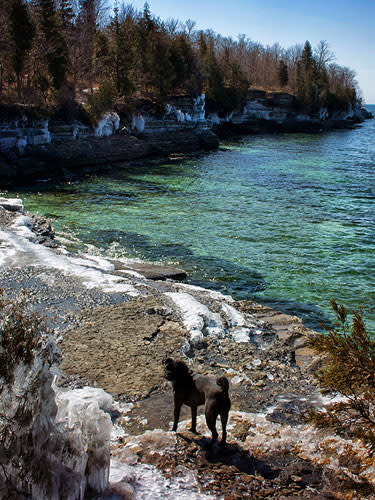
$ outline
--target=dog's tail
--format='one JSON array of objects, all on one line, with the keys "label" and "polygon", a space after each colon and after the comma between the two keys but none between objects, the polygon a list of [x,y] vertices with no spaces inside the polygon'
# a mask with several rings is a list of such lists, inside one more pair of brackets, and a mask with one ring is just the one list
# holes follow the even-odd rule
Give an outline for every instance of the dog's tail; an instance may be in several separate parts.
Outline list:
[{"label": "dog's tail", "polygon": [[228,379],[224,376],[220,376],[222,377],[218,377],[216,380],[217,385],[220,387],[225,394],[228,394],[229,388],[229,383]]}]

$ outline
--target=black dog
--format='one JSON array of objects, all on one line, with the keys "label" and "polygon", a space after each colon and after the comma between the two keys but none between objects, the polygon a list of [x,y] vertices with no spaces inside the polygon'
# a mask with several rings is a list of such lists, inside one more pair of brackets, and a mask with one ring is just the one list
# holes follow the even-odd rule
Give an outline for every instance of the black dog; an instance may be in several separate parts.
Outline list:
[{"label": "black dog", "polygon": [[181,361],[175,361],[169,358],[164,361],[165,373],[165,378],[172,382],[174,393],[174,421],[172,430],[176,432],[181,408],[183,404],[191,407],[192,420],[191,431],[195,433],[196,429],[197,407],[205,403],[205,411],[206,423],[212,434],[210,446],[217,440],[218,434],[216,430],[216,422],[218,415],[220,415],[222,424],[222,438],[221,443],[225,445],[226,439],[226,428],[231,402],[228,394],[229,384],[227,377],[220,377],[216,379],[198,374],[192,374],[186,364]]}]

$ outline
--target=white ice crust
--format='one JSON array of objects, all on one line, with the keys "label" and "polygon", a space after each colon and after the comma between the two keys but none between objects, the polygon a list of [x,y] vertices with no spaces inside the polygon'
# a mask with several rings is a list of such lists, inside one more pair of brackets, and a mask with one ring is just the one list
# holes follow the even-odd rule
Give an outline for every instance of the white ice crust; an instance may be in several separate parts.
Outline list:
[{"label": "white ice crust", "polygon": [[84,255],[81,257],[73,257],[66,255],[59,254],[50,249],[39,244],[35,243],[36,236],[32,231],[32,222],[30,218],[23,215],[19,215],[9,230],[5,229],[0,231],[0,265],[21,266],[29,265],[34,266],[42,266],[59,270],[69,275],[80,277],[87,288],[101,287],[106,292],[120,292],[135,296],[141,294],[131,283],[130,278],[111,274],[114,269],[114,265],[105,259],[98,256]]},{"label": "white ice crust", "polygon": [[188,293],[168,292],[165,294],[171,298],[181,311],[183,323],[190,333],[190,340],[193,345],[199,345],[204,341],[204,337],[206,336],[222,338],[225,336],[225,329],[219,314],[211,312],[208,307],[201,303]]}]

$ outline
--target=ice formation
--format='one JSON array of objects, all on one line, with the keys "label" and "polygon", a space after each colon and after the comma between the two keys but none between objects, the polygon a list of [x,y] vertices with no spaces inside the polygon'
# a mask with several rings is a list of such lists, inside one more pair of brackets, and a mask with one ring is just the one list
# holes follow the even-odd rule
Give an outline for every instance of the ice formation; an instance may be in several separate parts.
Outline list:
[{"label": "ice formation", "polygon": [[10,230],[0,230],[0,264],[43,266],[56,269],[71,275],[80,277],[87,288],[100,287],[107,292],[119,292],[128,294],[131,296],[136,296],[140,293],[131,283],[131,279],[124,276],[115,275],[110,273],[115,269],[113,265],[105,259],[94,256],[90,256],[86,255],[82,258],[59,254],[48,248],[35,243],[36,235],[31,231],[32,223],[30,218],[20,214],[15,220]]},{"label": "ice formation", "polygon": [[193,99],[194,107],[194,115],[197,116],[198,120],[205,120],[205,94],[201,94],[201,95]]},{"label": "ice formation", "polygon": [[95,130],[95,135],[101,137],[111,136],[119,129],[120,119],[117,113],[113,112],[106,112],[101,118]]},{"label": "ice formation", "polygon": [[111,466],[109,481],[109,490],[113,495],[112,500],[116,498],[134,498],[138,500],[156,500],[160,499],[167,500],[211,500],[219,498],[201,493],[196,477],[190,470],[182,465],[175,470],[172,478],[165,477],[156,466],[140,463],[139,456],[144,453],[157,454],[175,454],[176,434],[156,429],[137,436],[128,436],[123,439],[124,443],[120,446],[115,447],[112,453]]},{"label": "ice formation", "polygon": [[110,396],[90,390],[84,395],[71,391],[56,394],[53,384],[53,365],[58,362],[59,356],[55,343],[50,335],[45,334],[40,337],[30,362],[18,361],[15,365],[9,378],[0,378],[1,395],[0,402],[0,433],[1,439],[0,498],[9,498],[16,490],[19,497],[27,496],[37,500],[83,500],[87,486],[98,492],[103,491],[107,485],[110,461],[110,446],[111,418],[100,407],[110,408]]},{"label": "ice formation", "polygon": [[224,302],[223,301],[222,308],[223,312],[227,319],[228,324],[231,328],[232,339],[236,342],[242,343],[243,342],[249,342],[251,331],[248,327],[245,319],[243,315],[232,306]]},{"label": "ice formation", "polygon": [[139,113],[135,114],[134,114],[132,118],[131,128],[134,132],[138,133],[142,133],[144,131],[145,127],[145,121],[143,116]]},{"label": "ice formation", "polygon": [[193,345],[198,345],[202,343],[206,335],[213,337],[223,338],[225,335],[225,329],[219,314],[211,312],[208,307],[201,303],[188,293],[168,292],[165,294],[171,298],[181,311],[182,315],[182,319],[185,326],[190,332],[190,339]]}]

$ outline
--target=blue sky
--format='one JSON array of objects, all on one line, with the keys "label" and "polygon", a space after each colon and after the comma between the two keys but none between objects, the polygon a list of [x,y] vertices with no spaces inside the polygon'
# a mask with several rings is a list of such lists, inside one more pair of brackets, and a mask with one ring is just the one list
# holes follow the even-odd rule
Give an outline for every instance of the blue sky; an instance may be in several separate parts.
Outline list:
[{"label": "blue sky", "polygon": [[[191,0],[187,1],[169,0],[148,0],[152,13],[164,19],[172,17],[185,21],[189,18],[197,22],[197,29],[211,29],[224,35],[229,35],[236,38],[238,34],[244,33],[252,39],[266,45],[278,42],[285,47],[309,40],[313,47],[321,40],[327,40],[331,49],[336,55],[336,62],[341,65],[348,66],[356,71],[359,84],[367,104],[375,103],[375,0],[225,0]],[[132,4],[139,9],[143,8],[144,0],[125,1]]]}]

